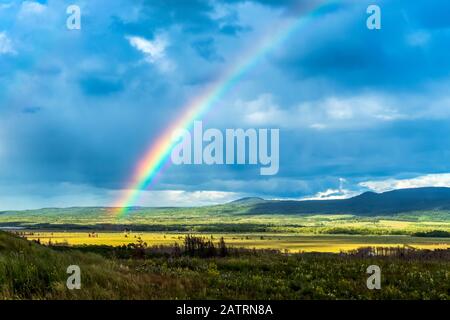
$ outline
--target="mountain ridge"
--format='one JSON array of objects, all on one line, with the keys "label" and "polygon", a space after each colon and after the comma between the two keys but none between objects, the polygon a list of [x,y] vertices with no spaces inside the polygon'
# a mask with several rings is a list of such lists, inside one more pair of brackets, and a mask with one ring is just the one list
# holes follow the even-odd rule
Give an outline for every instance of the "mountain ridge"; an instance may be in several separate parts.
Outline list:
[{"label": "mountain ridge", "polygon": [[[424,187],[418,188],[400,189],[378,193],[369,191],[347,199],[311,200],[268,200],[258,197],[247,197],[221,204],[192,207],[145,207],[137,206],[131,207],[127,210],[133,213],[144,214],[148,211],[155,212],[177,212],[191,210],[202,212],[217,212],[223,209],[226,213],[241,215],[249,214],[253,215],[266,214],[308,215],[331,214],[350,214],[358,216],[390,215],[415,211],[450,211],[450,188],[444,187]],[[87,207],[79,207],[75,206],[67,208],[49,208],[22,210],[6,210],[0,211],[0,216],[19,214],[23,217],[35,214],[39,216],[41,211],[48,215],[83,214],[96,214],[100,211],[110,210],[118,208],[97,206]]]},{"label": "mountain ridge", "polygon": [[422,188],[417,188],[399,189],[380,193],[370,192],[365,192],[352,198],[344,199],[322,200],[267,200],[249,205],[247,212],[249,214],[335,214],[349,214],[362,215],[385,214],[394,214],[414,211],[433,210],[450,210],[450,188],[444,187],[424,187]]}]

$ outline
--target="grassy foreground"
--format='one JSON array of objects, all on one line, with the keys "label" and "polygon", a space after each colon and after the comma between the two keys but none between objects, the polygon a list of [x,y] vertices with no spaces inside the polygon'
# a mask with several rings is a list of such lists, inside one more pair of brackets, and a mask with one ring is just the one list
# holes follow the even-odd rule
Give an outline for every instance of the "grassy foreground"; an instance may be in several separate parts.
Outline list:
[{"label": "grassy foreground", "polygon": [[[229,250],[226,254],[205,256],[190,254],[181,247],[168,247],[149,248],[134,246],[116,248],[107,246],[61,247],[46,247],[0,231],[0,298],[5,299],[426,299],[450,299],[450,250],[401,252],[396,256],[372,257],[359,253],[342,255],[332,254],[296,254],[286,255],[275,251]],[[368,290],[366,286],[366,268],[373,264],[379,265],[382,271],[382,290]],[[81,290],[68,290],[65,285],[67,277],[66,268],[73,264],[81,266]]]}]

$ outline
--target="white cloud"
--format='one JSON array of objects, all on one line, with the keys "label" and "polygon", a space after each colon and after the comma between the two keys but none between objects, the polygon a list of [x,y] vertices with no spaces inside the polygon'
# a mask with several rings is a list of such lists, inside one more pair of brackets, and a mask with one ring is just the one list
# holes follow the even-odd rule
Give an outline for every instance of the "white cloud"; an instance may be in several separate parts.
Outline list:
[{"label": "white cloud", "polygon": [[416,188],[423,187],[450,187],[450,173],[445,173],[441,174],[432,174],[424,175],[409,179],[390,179],[375,181],[367,181],[359,183],[360,186],[364,187],[376,192],[383,192],[392,190],[397,189]]},{"label": "white cloud", "polygon": [[312,104],[313,105],[300,105],[298,111],[301,113],[311,112],[316,113],[320,120],[326,119],[326,122],[341,122],[346,123],[349,121],[354,121],[358,122],[362,120],[377,121],[389,121],[401,118],[401,115],[397,112],[395,108],[390,107],[391,103],[388,98],[370,94],[368,95],[362,95],[351,97],[330,97]]},{"label": "white cloud", "polygon": [[46,8],[46,6],[37,2],[27,1],[23,1],[19,15],[19,16],[24,17],[31,15],[35,15],[40,14],[44,12]]},{"label": "white cloud", "polygon": [[256,126],[265,125],[282,121],[286,115],[284,113],[279,107],[279,106],[275,104],[273,96],[270,94],[262,94],[256,99],[248,102],[238,101],[235,106],[244,113],[244,121],[248,124]]},{"label": "white cloud", "polygon": [[[339,188],[335,189],[330,188],[326,190],[307,197],[302,198],[301,200],[319,200],[342,199],[353,197],[368,189],[375,192],[380,193],[400,189],[405,189],[427,187],[450,187],[450,173],[445,173],[441,174],[429,174],[407,179],[397,179],[391,178],[383,180],[371,180],[358,183],[357,188],[353,187],[349,189],[344,188],[343,185],[346,180],[340,179],[340,184]],[[350,190],[352,189],[358,189],[356,190]]]},{"label": "white cloud", "polygon": [[160,38],[156,38],[155,41],[149,41],[144,38],[136,36],[131,36],[133,37],[128,37],[130,44],[137,49],[147,55],[149,62],[154,63],[160,59],[164,58],[164,51],[166,46],[166,42]]},{"label": "white cloud", "polygon": [[136,205],[147,206],[198,206],[220,204],[232,201],[242,197],[239,193],[218,191],[194,191],[172,190],[164,190],[160,191],[142,191]]},{"label": "white cloud", "polygon": [[322,200],[343,199],[347,199],[355,196],[361,193],[360,191],[351,190],[344,188],[344,184],[347,183],[347,180],[343,178],[339,178],[339,188],[337,189],[333,189],[331,188],[321,192],[319,192],[312,196],[302,198],[301,200]]},{"label": "white cloud", "polygon": [[417,31],[407,35],[406,39],[408,44],[412,46],[422,46],[426,45],[429,42],[430,36],[431,38],[430,33],[423,31]]},{"label": "white cloud", "polygon": [[[99,188],[87,185],[68,183],[60,183],[58,184],[32,184],[25,186],[10,185],[6,186],[0,186],[0,210],[21,210],[53,207],[57,207],[61,208],[65,207],[82,206],[88,207],[95,206],[113,206],[126,190],[112,190]],[[139,198],[132,205],[137,206],[160,207],[174,206],[181,207],[198,206],[220,204],[238,199],[247,195],[233,192],[211,191],[156,190],[146,190],[140,192]],[[45,194],[40,193],[42,190],[46,190]]]},{"label": "white cloud", "polygon": [[328,189],[324,191],[316,193],[315,195],[307,197],[302,198],[301,200],[322,200],[343,199],[347,199],[355,196],[361,193],[361,192],[345,189],[339,188],[341,189]]},{"label": "white cloud", "polygon": [[15,54],[16,52],[13,47],[12,41],[10,39],[7,35],[6,32],[0,32],[0,54]]},{"label": "white cloud", "polygon": [[316,101],[308,101],[291,108],[282,107],[275,102],[275,97],[267,93],[259,95],[255,100],[245,101],[238,100],[234,105],[234,114],[239,115],[238,119],[244,122],[245,125],[256,126],[264,125],[285,128],[293,128],[304,127],[318,130],[322,130],[332,128],[342,128],[368,126],[381,122],[391,121],[407,117],[396,110],[392,105],[397,105],[390,98],[373,94],[364,94],[352,97],[329,97]]},{"label": "white cloud", "polygon": [[130,36],[126,37],[130,44],[132,46],[143,53],[146,57],[145,59],[148,63],[156,65],[160,70],[165,71],[171,71],[174,67],[173,62],[167,58],[166,53],[166,49],[168,45],[168,42],[166,37],[162,35],[157,35],[153,41],[148,40],[142,37],[136,36]]},{"label": "white cloud", "polygon": [[230,125],[249,126],[263,126],[276,128],[291,129],[309,128],[313,130],[359,129],[372,128],[389,122],[402,121],[431,120],[450,120],[450,96],[447,89],[450,84],[450,78],[437,82],[431,82],[425,85],[424,89],[414,92],[393,94],[377,92],[362,92],[347,96],[326,96],[320,99],[303,101],[296,104],[292,103],[288,105],[280,103],[278,97],[271,93],[263,92],[250,99],[236,99],[232,97],[228,100],[220,102],[221,108],[213,117],[219,123],[223,123],[231,114],[236,115]]}]

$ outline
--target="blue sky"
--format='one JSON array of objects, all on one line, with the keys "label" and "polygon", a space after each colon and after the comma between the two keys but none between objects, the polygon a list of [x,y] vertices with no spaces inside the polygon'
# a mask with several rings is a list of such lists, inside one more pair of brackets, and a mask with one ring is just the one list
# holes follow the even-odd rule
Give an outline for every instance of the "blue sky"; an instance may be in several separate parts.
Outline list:
[{"label": "blue sky", "polygon": [[[205,87],[236,62],[251,45],[283,20],[305,18],[310,7],[325,3],[306,23],[281,44],[265,55],[211,110],[203,121],[208,128],[280,128],[280,170],[276,176],[259,176],[259,166],[173,166],[164,172],[156,186],[145,192],[136,205],[198,205],[228,201],[243,196],[261,196],[267,198],[312,198],[347,197],[368,190],[380,191],[408,187],[450,185],[450,73],[450,2],[442,0],[418,0],[270,1],[130,0],[62,1],[2,1],[0,6],[0,209],[17,209],[56,206],[111,205],[127,184],[137,162],[154,139],[180,115],[186,102],[204,91]],[[71,4],[79,5],[82,13],[82,30],[66,30],[66,7]],[[366,8],[374,2],[382,8],[382,30],[368,30]]]}]

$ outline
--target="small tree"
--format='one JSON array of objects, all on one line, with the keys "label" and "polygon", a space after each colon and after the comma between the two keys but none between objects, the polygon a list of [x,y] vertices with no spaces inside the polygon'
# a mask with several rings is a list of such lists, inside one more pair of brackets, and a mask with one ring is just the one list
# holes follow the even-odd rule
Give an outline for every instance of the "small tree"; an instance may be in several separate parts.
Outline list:
[{"label": "small tree", "polygon": [[218,245],[219,249],[219,255],[222,257],[224,257],[228,255],[228,250],[225,242],[223,237],[221,237],[221,238]]}]

